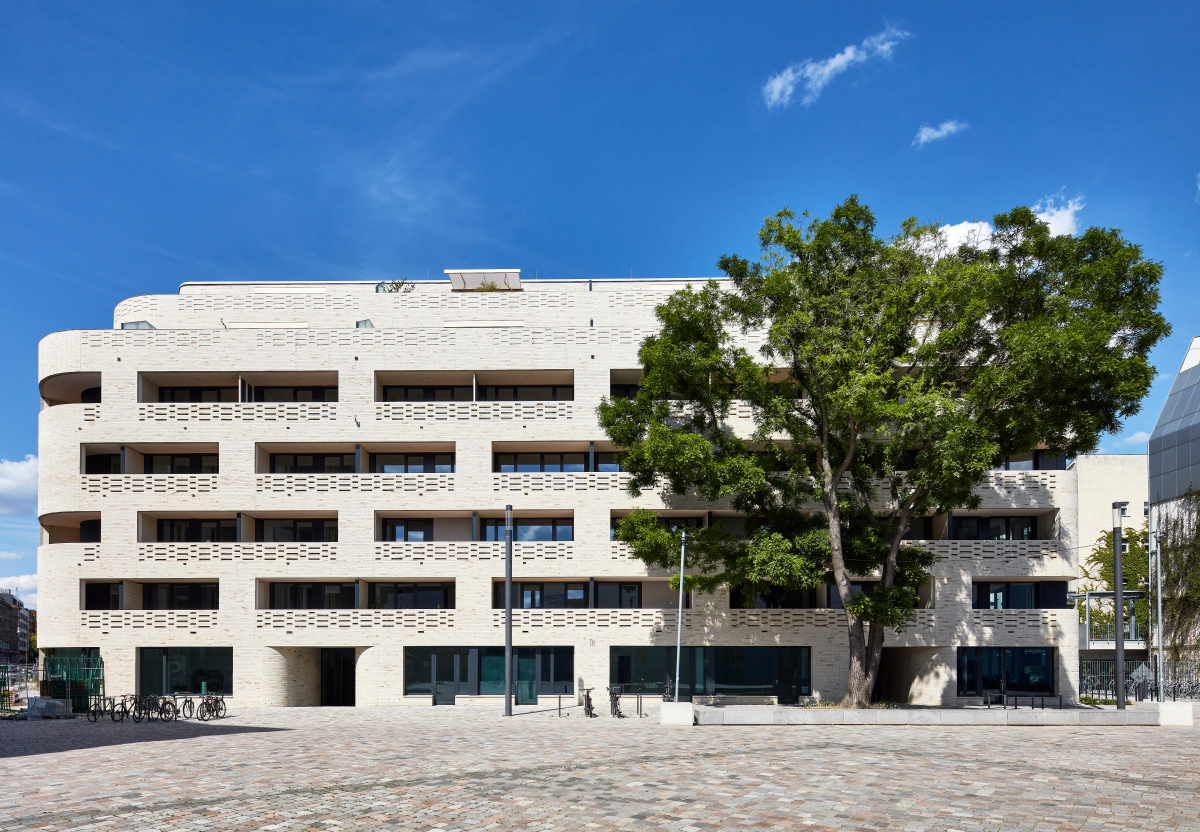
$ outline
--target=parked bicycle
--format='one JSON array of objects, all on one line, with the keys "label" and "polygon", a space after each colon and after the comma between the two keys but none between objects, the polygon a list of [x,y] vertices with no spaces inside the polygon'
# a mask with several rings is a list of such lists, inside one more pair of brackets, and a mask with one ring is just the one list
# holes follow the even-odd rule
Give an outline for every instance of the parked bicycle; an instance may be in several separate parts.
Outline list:
[{"label": "parked bicycle", "polygon": [[620,709],[619,703],[622,690],[621,686],[613,686],[608,689],[610,700],[610,714],[615,718],[624,718],[625,716]]},{"label": "parked bicycle", "polygon": [[594,708],[593,702],[590,693],[593,688],[589,688],[585,689],[581,689],[583,695],[584,717],[597,717]]}]

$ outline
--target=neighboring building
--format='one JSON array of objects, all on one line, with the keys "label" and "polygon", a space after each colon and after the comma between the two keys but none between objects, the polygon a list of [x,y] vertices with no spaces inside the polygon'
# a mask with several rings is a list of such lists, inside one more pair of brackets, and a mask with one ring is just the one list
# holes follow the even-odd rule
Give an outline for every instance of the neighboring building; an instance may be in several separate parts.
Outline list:
[{"label": "neighboring building", "polygon": [[[603,395],[621,395],[638,382],[637,346],[656,329],[653,306],[688,281],[520,281],[517,271],[459,272],[396,294],[362,283],[186,283],[177,295],[134,297],[117,305],[113,330],[56,332],[40,343],[39,608],[47,614],[38,645],[46,655],[102,655],[109,693],[224,690],[243,706],[350,704],[361,706],[491,701],[503,691],[504,507],[511,503],[516,517],[514,639],[520,701],[623,683],[629,691],[655,690],[674,665],[677,597],[669,590],[670,571],[649,570],[610,535],[614,520],[640,505],[660,511],[675,525],[739,524],[729,506],[673,496],[628,497],[617,451],[599,429],[594,412]],[[925,519],[919,533],[941,557],[912,628],[886,638],[882,695],[922,703],[969,702],[1001,689],[1077,697],[1078,619],[1065,597],[1081,552],[1099,531],[1080,528],[1081,467],[1035,452],[1009,460],[981,490],[981,509]],[[683,692],[777,695],[781,701],[842,696],[847,674],[846,633],[836,593],[785,593],[746,609],[722,592],[693,598],[683,614]],[[749,414],[734,408],[732,429],[750,431]]]},{"label": "neighboring building", "polygon": [[0,589],[0,663],[8,664],[24,662],[23,656],[27,637],[22,631],[22,621],[27,622],[27,616],[23,602],[18,597],[15,589]]},{"label": "neighboring building", "polygon": [[22,605],[18,612],[17,652],[22,663],[28,663],[30,658],[29,654],[30,650],[30,641],[31,611],[26,608]]}]

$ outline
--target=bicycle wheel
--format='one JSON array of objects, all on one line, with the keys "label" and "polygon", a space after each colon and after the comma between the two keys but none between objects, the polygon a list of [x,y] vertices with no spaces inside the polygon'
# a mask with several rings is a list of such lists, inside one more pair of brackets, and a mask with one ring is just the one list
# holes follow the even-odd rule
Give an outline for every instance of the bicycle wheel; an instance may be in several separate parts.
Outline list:
[{"label": "bicycle wheel", "polygon": [[201,721],[206,721],[210,718],[209,713],[209,704],[205,701],[201,701],[197,709],[197,718]]},{"label": "bicycle wheel", "polygon": [[173,704],[168,700],[164,700],[160,705],[158,712],[159,718],[164,722],[169,722],[173,720],[174,710]]},{"label": "bicycle wheel", "polygon": [[102,713],[103,705],[97,706],[94,702],[89,709],[86,716],[87,716],[88,721],[93,723],[97,722]]},{"label": "bicycle wheel", "polygon": [[226,716],[227,710],[223,697],[217,699],[215,703],[217,712],[217,718],[223,718]]},{"label": "bicycle wheel", "polygon": [[181,710],[182,715],[185,719],[189,719],[193,717],[195,712],[195,706],[193,701],[190,697],[184,700]]},{"label": "bicycle wheel", "polygon": [[131,714],[132,718],[135,723],[141,723],[146,716],[146,710],[141,700],[134,703]]}]

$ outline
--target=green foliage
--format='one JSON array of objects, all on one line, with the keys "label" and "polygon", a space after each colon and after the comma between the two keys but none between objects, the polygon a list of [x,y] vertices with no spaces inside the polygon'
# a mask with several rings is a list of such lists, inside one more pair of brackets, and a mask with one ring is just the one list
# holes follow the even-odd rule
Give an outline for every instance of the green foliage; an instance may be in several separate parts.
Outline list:
[{"label": "green foliage", "polygon": [[1162,561],[1163,601],[1163,632],[1164,640],[1177,660],[1182,651],[1200,647],[1200,490],[1190,489],[1175,504],[1164,511],[1159,521],[1158,540]]},{"label": "green foliage", "polygon": [[[850,628],[852,687],[869,690],[886,627],[900,627],[913,616],[916,590],[931,560],[903,544],[903,531],[915,518],[979,504],[973,492],[998,459],[1048,443],[1051,449],[1073,454],[1095,449],[1100,435],[1137,410],[1153,376],[1147,353],[1170,329],[1157,310],[1160,268],[1114,230],[1090,229],[1078,238],[1054,237],[1028,208],[995,217],[995,238],[949,252],[937,227],[907,220],[893,238],[878,238],[872,211],[852,197],[825,218],[799,225],[789,209],[767,218],[759,235],[763,256],[756,262],[725,255],[717,264],[731,279],[731,286],[686,287],[655,308],[662,329],[644,341],[638,355],[644,373],[635,398],[604,400],[597,411],[606,433],[625,453],[631,493],[662,489],[669,504],[674,495],[692,494],[706,501],[728,499],[758,532],[741,541],[708,529],[689,537],[700,585],[811,587],[821,572],[840,589]],[[678,545],[649,518],[634,516],[620,530],[639,558],[663,567],[677,562]],[[750,408],[755,430],[739,437],[729,426],[733,401]],[[882,581],[871,598],[851,597],[849,579],[877,572]],[[762,344],[755,356],[738,343],[748,337]]]},{"label": "green foliage", "polygon": [[502,291],[501,287],[493,281],[487,280],[483,280],[480,284],[474,291],[479,292],[497,292]]},{"label": "green foliage", "polygon": [[385,293],[411,293],[415,288],[414,282],[402,277],[398,279],[389,281],[382,281],[383,289]]},{"label": "green foliage", "polygon": [[[1148,632],[1150,623],[1150,608],[1153,603],[1153,587],[1150,582],[1149,529],[1147,521],[1140,530],[1128,527],[1123,528],[1123,539],[1127,545],[1122,562],[1125,589],[1151,592],[1149,599],[1135,602],[1135,618],[1141,632]],[[1093,584],[1090,588],[1112,591],[1116,588],[1113,548],[1113,534],[1111,530],[1099,536],[1095,547],[1081,566],[1081,577]],[[1116,620],[1111,601],[1093,602],[1092,619],[1110,624]],[[1078,606],[1082,614],[1083,602],[1079,602]]]}]

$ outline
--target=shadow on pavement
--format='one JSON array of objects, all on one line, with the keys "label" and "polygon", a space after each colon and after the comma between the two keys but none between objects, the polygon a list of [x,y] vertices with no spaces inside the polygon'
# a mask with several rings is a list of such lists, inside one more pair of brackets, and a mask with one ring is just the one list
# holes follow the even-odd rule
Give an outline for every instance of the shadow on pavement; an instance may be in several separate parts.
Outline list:
[{"label": "shadow on pavement", "polygon": [[144,722],[140,724],[130,722],[114,723],[107,719],[93,724],[82,718],[65,720],[44,720],[0,722],[0,758],[6,758],[98,748],[135,743],[184,741],[210,737],[232,736],[241,734],[282,732],[293,730],[288,728],[179,721],[168,724]]}]

